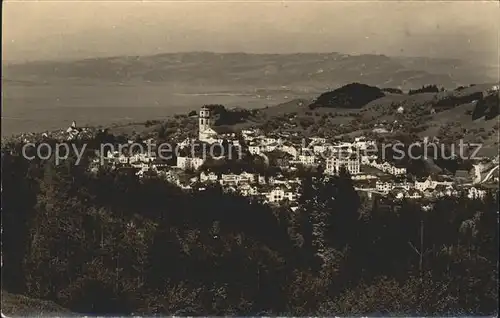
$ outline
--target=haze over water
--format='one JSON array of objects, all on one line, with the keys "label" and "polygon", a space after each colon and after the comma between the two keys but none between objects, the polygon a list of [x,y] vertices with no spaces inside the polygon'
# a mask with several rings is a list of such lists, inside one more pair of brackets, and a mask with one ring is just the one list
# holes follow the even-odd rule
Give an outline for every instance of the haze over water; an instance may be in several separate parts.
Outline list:
[{"label": "haze over water", "polygon": [[[3,5],[2,38],[3,64],[45,60],[62,61],[111,56],[139,55],[143,56],[163,53],[195,51],[264,53],[337,52],[349,54],[383,54],[391,56],[423,56],[435,58],[455,58],[488,66],[489,75],[498,74],[498,47],[499,11],[497,2],[395,2],[391,1],[355,2],[316,2],[276,1],[247,3],[237,2],[191,2],[181,1],[159,2],[5,1]],[[176,112],[184,113],[203,104],[220,103],[228,106],[261,107],[285,101],[285,94],[272,93],[272,100],[252,96],[252,90],[257,85],[246,82],[246,73],[238,83],[203,89],[196,87],[172,87],[170,83],[149,83],[135,79],[134,84],[124,85],[104,79],[97,81],[77,79],[69,81],[48,79],[45,84],[40,81],[43,73],[28,82],[3,82],[2,135],[66,127],[73,119],[82,124],[107,124],[118,121],[155,119]],[[193,95],[208,92],[228,92],[238,96]],[[286,94],[288,98],[303,97],[303,92],[295,91]],[[225,72],[233,72],[239,65],[228,65]],[[313,72],[318,70],[297,68],[297,72]],[[147,67],[154,69],[162,66],[154,63]],[[182,73],[183,66],[171,70]]]}]

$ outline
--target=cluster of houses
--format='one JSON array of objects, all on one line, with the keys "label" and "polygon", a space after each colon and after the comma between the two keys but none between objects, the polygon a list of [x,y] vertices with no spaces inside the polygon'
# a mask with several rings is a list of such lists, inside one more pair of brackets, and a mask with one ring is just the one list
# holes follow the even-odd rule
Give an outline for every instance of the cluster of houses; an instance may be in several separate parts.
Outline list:
[{"label": "cluster of houses", "polygon": [[373,167],[386,173],[392,175],[397,176],[401,176],[406,175],[407,171],[405,167],[399,167],[390,163],[391,162],[384,161],[386,162],[380,162],[378,161],[376,156],[363,156],[361,162],[365,165]]},{"label": "cluster of houses", "polygon": [[403,198],[418,199],[425,198],[448,197],[457,197],[465,194],[469,199],[482,198],[486,195],[487,191],[477,186],[472,186],[458,187],[453,181],[445,180],[435,180],[430,176],[423,181],[405,182],[394,182],[377,180],[375,184],[375,191],[379,192],[386,195],[390,194],[394,197],[399,199]]},{"label": "cluster of houses", "polygon": [[[465,195],[470,198],[483,198],[487,192],[483,186],[485,181],[498,181],[498,158],[475,164],[472,173],[472,181],[467,183],[459,181],[471,179],[469,173],[463,170],[464,176],[455,175],[454,179],[442,180],[430,178],[420,181],[408,181],[406,168],[397,166],[387,161],[380,161],[377,155],[368,155],[368,149],[376,145],[375,141],[362,137],[355,138],[351,141],[337,141],[333,143],[322,137],[311,137],[306,140],[296,132],[286,132],[271,134],[264,134],[258,129],[245,129],[238,134],[226,128],[214,126],[214,121],[209,107],[202,107],[199,113],[199,132],[197,140],[187,139],[176,145],[182,150],[190,147],[195,143],[214,145],[229,144],[246,153],[264,158],[267,164],[289,171],[297,170],[299,166],[306,167],[324,167],[323,172],[327,175],[337,175],[343,167],[349,172],[357,190],[391,196],[397,199],[406,198],[413,199],[460,196]],[[196,189],[201,190],[212,184],[219,184],[225,191],[238,193],[244,196],[257,197],[268,203],[295,202],[299,196],[300,179],[296,178],[274,177],[267,177],[254,173],[244,172],[237,174],[217,174],[213,172],[199,171],[208,159],[206,153],[183,151],[176,153],[175,160],[168,163],[157,156],[155,152],[126,154],[118,151],[108,151],[104,157],[99,156],[94,159],[89,169],[96,172],[103,163],[116,167],[133,169],[139,177],[154,175],[160,176],[184,189]],[[62,141],[93,137],[98,130],[89,128],[79,128],[74,121],[69,128],[51,133],[35,134],[25,134],[18,137],[27,142],[51,138]],[[430,140],[424,139],[424,143]],[[490,169],[496,165],[496,169]]]},{"label": "cluster of houses", "polygon": [[148,154],[149,153],[135,153],[127,155],[118,151],[108,151],[106,156],[104,158],[107,162],[112,163],[128,164],[134,167],[142,168],[144,165],[148,165],[152,163],[156,160],[156,154],[152,152]]},{"label": "cluster of houses", "polygon": [[204,164],[205,160],[204,158],[200,157],[187,157],[189,156],[183,157],[179,156],[178,158],[177,156],[177,167],[183,170],[197,170]]},{"label": "cluster of houses", "polygon": [[42,133],[42,137],[48,138],[52,138],[58,140],[65,140],[69,141],[74,140],[90,139],[94,137],[97,130],[92,128],[86,127],[78,127],[75,121],[74,120],[70,126],[67,129],[54,132],[46,132]]},{"label": "cluster of houses", "polygon": [[[266,135],[257,129],[244,129],[238,137],[234,132],[213,127],[213,121],[209,107],[203,107],[199,113],[199,135],[197,140],[187,139],[179,143],[180,149],[189,148],[194,142],[212,145],[225,143],[230,144],[253,155],[265,158],[268,164],[287,170],[296,170],[298,166],[311,167],[323,166],[326,175],[336,175],[343,168],[349,172],[358,190],[379,193],[397,198],[410,198],[415,199],[445,196],[457,196],[466,191],[469,198],[482,198],[487,192],[479,187],[462,187],[458,189],[453,181],[438,181],[431,178],[421,181],[407,182],[397,182],[392,180],[382,181],[380,175],[364,173],[361,166],[372,167],[392,179],[404,179],[407,173],[406,168],[396,166],[388,162],[380,162],[376,155],[366,155],[366,150],[375,145],[375,141],[360,136],[349,142],[341,142],[329,143],[325,138],[317,137],[310,138],[306,141],[296,134],[285,133],[270,135]],[[296,201],[298,194],[297,190],[300,183],[299,179],[265,178],[257,174],[244,172],[239,174],[216,174],[212,172],[198,172],[196,177],[182,178],[183,172],[199,170],[207,160],[206,153],[195,154],[189,151],[182,155],[177,155],[175,167],[167,167],[152,154],[133,154],[128,156],[114,152],[107,155],[106,160],[137,168],[139,177],[152,173],[156,173],[185,189],[202,189],[210,184],[219,184],[227,191],[240,193],[245,196],[255,196],[263,198],[265,202],[276,203],[287,201]],[[366,187],[367,182],[372,186]]]},{"label": "cluster of houses", "polygon": [[[360,175],[361,157],[358,150],[364,150],[375,142],[366,140],[362,137],[357,138],[353,143],[343,142],[329,144],[325,138],[317,137],[310,138],[307,145],[299,136],[286,133],[277,134],[273,136],[263,134],[257,129],[247,129],[240,132],[249,153],[253,155],[261,156],[267,160],[269,164],[275,165],[281,168],[293,170],[297,165],[312,167],[322,164],[326,166],[325,174],[337,174],[342,165],[353,175]],[[210,109],[206,107],[202,107],[199,113],[199,136],[198,140],[209,144],[222,143],[223,140],[237,147],[242,147],[238,138],[234,132],[218,132],[218,127],[214,127]],[[202,166],[206,158],[202,155],[197,156],[177,156],[177,167],[184,170],[195,170]],[[183,147],[188,147],[192,140],[186,140],[179,144]],[[279,159],[271,162],[274,158]]]},{"label": "cluster of houses", "polygon": [[300,178],[290,179],[284,178],[281,174],[276,177],[266,177],[262,175],[253,173],[243,172],[239,174],[221,174],[220,176],[212,172],[208,173],[202,172],[198,178],[199,182],[205,184],[218,183],[228,191],[237,192],[245,196],[257,196],[263,198],[265,202],[276,203],[284,201],[294,202],[299,196],[298,190],[301,183]]},{"label": "cluster of houses", "polygon": [[276,204],[287,202],[293,206],[299,195],[299,189],[301,182],[299,178],[291,179],[285,178],[281,175],[274,177],[268,177],[254,173],[243,172],[239,174],[217,174],[213,172],[202,172],[198,175],[190,178],[182,178],[182,174],[176,173],[174,169],[159,174],[164,176],[167,180],[186,190],[198,189],[199,190],[204,190],[211,185],[219,185],[227,192],[238,193],[244,196],[260,198],[264,202]]},{"label": "cluster of houses", "polygon": [[306,145],[306,139],[296,140],[295,136],[290,136],[283,134],[280,136],[267,136],[259,134],[258,130],[246,130],[242,132],[244,140],[247,142],[249,153],[256,155],[264,155],[268,157],[279,152],[287,154],[286,160],[280,160],[279,164],[281,168],[292,168],[296,165],[301,165],[307,167],[317,166],[321,164],[325,166],[325,174],[337,174],[342,166],[347,169],[352,176],[357,175],[361,173],[361,157],[359,150],[364,150],[375,142],[367,141],[362,137],[356,138],[354,142],[339,142],[332,144],[327,142],[326,138],[318,137],[314,137],[310,138]]},{"label": "cluster of houses", "polygon": [[50,139],[62,142],[64,141],[81,140],[85,139],[89,140],[93,138],[99,130],[94,128],[88,127],[78,127],[74,120],[71,125],[66,129],[62,129],[53,131],[49,131],[38,133],[33,132],[27,133],[23,133],[10,139],[14,141],[20,141],[24,143],[34,143],[41,142],[45,140]]}]

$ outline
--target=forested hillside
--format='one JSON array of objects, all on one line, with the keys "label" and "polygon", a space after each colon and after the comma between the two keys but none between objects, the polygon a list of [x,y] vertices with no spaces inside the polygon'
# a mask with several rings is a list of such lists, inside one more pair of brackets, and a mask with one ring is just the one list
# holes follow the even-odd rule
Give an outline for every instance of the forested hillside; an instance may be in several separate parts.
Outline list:
[{"label": "forested hillside", "polygon": [[426,212],[419,203],[372,200],[357,195],[347,173],[331,179],[313,175],[305,179],[302,187],[301,208],[293,212],[286,207],[275,208],[231,194],[226,194],[216,187],[197,192],[184,192],[160,179],[150,178],[139,179],[127,170],[116,172],[103,170],[96,175],[88,174],[82,166],[74,166],[70,160],[58,166],[51,162],[29,161],[7,152],[3,157],[2,196],[3,288],[7,291],[54,302],[74,312],[100,314],[236,315],[357,315],[397,313],[403,315],[492,315],[497,313],[498,198],[490,194],[483,201],[464,198],[440,199]]}]

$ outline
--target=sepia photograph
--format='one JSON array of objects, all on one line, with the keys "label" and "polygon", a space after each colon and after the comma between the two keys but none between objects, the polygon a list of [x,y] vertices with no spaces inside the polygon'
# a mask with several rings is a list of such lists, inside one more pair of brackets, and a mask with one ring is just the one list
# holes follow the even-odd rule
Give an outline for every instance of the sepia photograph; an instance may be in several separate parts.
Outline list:
[{"label": "sepia photograph", "polygon": [[2,317],[264,316],[301,317],[361,316],[365,317],[498,316],[499,213],[500,5],[499,1],[297,0],[125,0],[2,0],[1,155],[1,309]]}]

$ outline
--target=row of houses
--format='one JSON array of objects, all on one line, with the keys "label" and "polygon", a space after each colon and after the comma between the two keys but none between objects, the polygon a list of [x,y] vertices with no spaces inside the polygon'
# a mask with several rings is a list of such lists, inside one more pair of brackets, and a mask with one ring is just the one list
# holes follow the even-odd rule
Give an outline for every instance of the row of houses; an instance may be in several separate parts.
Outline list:
[{"label": "row of houses", "polygon": [[389,193],[397,199],[408,198],[412,199],[429,198],[454,197],[458,197],[464,195],[470,199],[481,199],[485,197],[487,191],[477,187],[473,187],[461,189],[458,189],[452,186],[439,186],[433,189],[430,188],[423,191],[420,191],[414,188],[408,190],[401,188],[396,188],[392,189]]},{"label": "row of houses", "polygon": [[203,191],[207,185],[214,184],[220,184],[226,192],[238,193],[244,196],[255,197],[261,198],[265,202],[273,204],[278,204],[284,202],[295,202],[299,196],[300,179],[287,179],[282,176],[272,177],[267,177],[257,174],[243,172],[240,174],[224,174],[218,175],[212,172],[208,173],[202,172],[198,177],[194,177],[185,182],[180,181],[180,178],[175,178],[171,172],[169,180],[184,189],[192,189],[196,188]]},{"label": "row of houses", "polygon": [[482,198],[488,192],[477,187],[466,187],[458,189],[452,181],[441,181],[433,180],[432,177],[428,177],[425,181],[415,181],[414,183],[406,182],[399,182],[401,183],[386,181],[376,181],[375,190],[385,194],[391,193],[396,197],[408,197],[412,198],[431,197],[454,196],[458,196],[462,194],[464,189],[466,191],[466,195],[470,198]]},{"label": "row of houses", "polygon": [[398,176],[406,175],[407,171],[405,167],[398,167],[386,161],[384,162],[380,162],[375,159],[376,158],[366,156],[362,158],[362,163],[366,165],[371,166],[386,173],[393,175]]},{"label": "row of houses", "polygon": [[376,190],[383,192],[388,192],[396,188],[401,188],[407,190],[413,188],[419,191],[423,191],[429,189],[434,189],[439,186],[448,187],[453,185],[453,181],[441,181],[435,180],[430,176],[423,181],[417,181],[417,180],[412,183],[409,182],[397,183],[390,181],[384,181],[378,180],[376,183]]},{"label": "row of houses", "polygon": [[266,184],[273,185],[300,184],[301,180],[298,178],[284,178],[281,174],[275,177],[271,176],[267,177],[259,174],[253,173],[243,172],[239,174],[221,174],[219,175],[213,172],[201,172],[198,181],[202,183],[219,183],[222,185],[229,185],[252,184]]},{"label": "row of houses", "polygon": [[289,179],[280,175],[273,177],[267,177],[259,174],[244,172],[237,174],[218,174],[211,172],[202,172],[197,176],[188,177],[179,169],[170,169],[144,168],[137,173],[143,175],[152,172],[164,178],[165,180],[174,184],[185,190],[204,190],[207,186],[218,184],[227,192],[239,193],[244,196],[249,196],[261,198],[265,202],[275,204],[281,203],[285,201],[290,202],[296,201],[299,195],[299,191],[301,180],[298,178]]},{"label": "row of houses", "polygon": [[246,184],[241,185],[237,186],[234,185],[225,187],[225,190],[229,192],[235,192],[239,193],[244,196],[249,196],[261,198],[264,202],[272,204],[279,204],[284,202],[288,202],[292,204],[297,201],[300,195],[298,185],[294,184],[281,184],[277,185],[269,186]]},{"label": "row of houses", "polygon": [[147,153],[136,153],[128,155],[118,151],[108,151],[104,159],[109,163],[114,163],[129,164],[131,165],[139,163],[143,163],[147,164],[152,163],[157,159],[155,152]]}]

